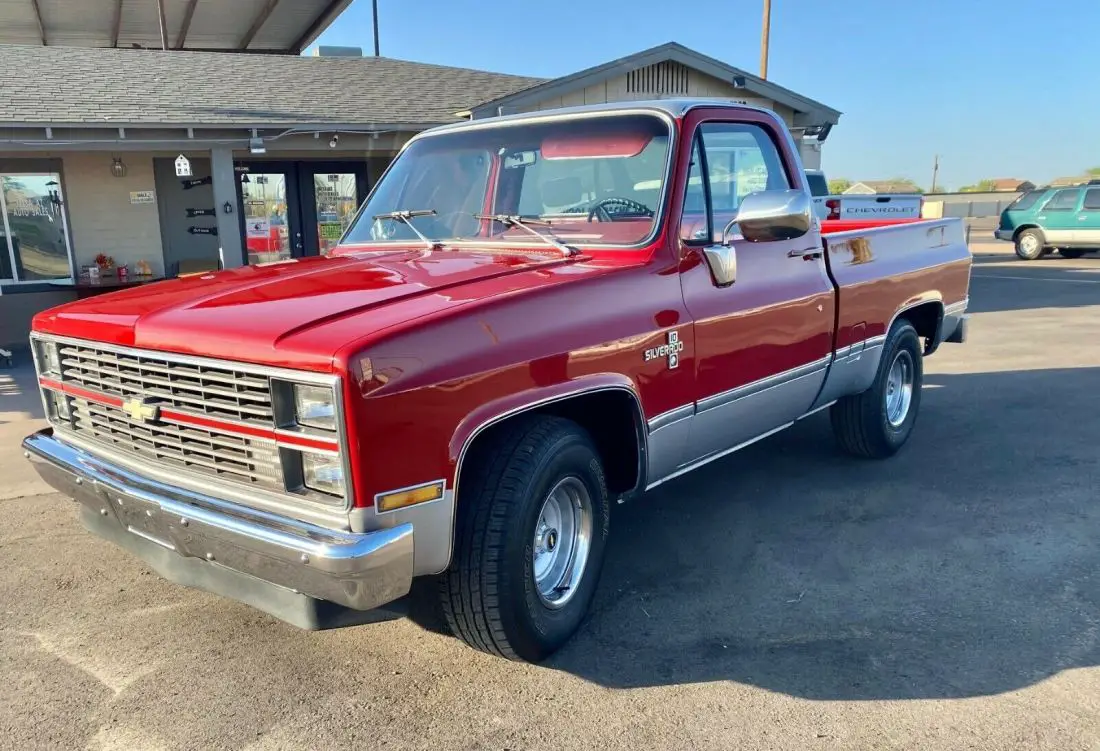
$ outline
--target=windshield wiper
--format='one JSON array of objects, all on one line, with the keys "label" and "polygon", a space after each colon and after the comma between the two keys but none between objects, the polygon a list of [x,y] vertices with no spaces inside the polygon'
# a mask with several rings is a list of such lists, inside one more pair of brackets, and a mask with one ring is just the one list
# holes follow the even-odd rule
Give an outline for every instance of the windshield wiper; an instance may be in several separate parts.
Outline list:
[{"label": "windshield wiper", "polygon": [[579,252],[551,234],[544,234],[535,229],[534,226],[551,227],[550,223],[545,221],[523,217],[519,215],[499,214],[475,214],[474,218],[481,220],[489,220],[498,222],[510,227],[519,227],[538,238],[558,249],[567,257],[575,255]]},{"label": "windshield wiper", "polygon": [[416,217],[429,216],[433,216],[437,214],[436,210],[432,209],[423,209],[421,210],[399,210],[373,216],[373,220],[379,220],[386,219],[399,221],[408,226],[427,246],[430,251],[443,243],[432,240],[420,232],[414,225],[411,220]]}]

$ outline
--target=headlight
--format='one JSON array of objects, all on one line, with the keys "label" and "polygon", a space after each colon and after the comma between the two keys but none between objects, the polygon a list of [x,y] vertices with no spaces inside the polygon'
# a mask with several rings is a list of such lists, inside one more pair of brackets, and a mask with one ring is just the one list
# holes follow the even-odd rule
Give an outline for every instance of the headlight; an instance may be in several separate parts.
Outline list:
[{"label": "headlight", "polygon": [[50,341],[38,340],[36,344],[39,371],[43,374],[61,375],[61,365],[59,351],[57,343]]},{"label": "headlight", "polygon": [[336,413],[333,390],[326,387],[309,385],[293,384],[294,397],[295,419],[299,425],[332,431],[336,431]]},{"label": "headlight", "polygon": [[303,486],[314,490],[342,497],[345,493],[345,479],[341,457],[310,453],[302,453]]}]

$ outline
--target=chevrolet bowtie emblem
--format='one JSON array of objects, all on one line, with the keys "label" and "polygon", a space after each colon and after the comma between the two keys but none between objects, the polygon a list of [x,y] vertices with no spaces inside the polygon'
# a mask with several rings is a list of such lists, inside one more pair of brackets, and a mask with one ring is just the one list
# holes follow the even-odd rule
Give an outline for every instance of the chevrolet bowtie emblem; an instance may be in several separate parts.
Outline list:
[{"label": "chevrolet bowtie emblem", "polygon": [[155,421],[159,418],[160,412],[159,406],[150,402],[148,398],[143,397],[124,400],[122,404],[122,410],[134,420],[138,422],[150,422]]}]

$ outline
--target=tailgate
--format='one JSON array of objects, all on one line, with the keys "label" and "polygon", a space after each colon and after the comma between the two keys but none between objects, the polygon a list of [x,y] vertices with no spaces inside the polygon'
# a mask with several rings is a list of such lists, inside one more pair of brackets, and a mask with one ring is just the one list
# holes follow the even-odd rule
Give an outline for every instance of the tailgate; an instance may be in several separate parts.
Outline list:
[{"label": "tailgate", "polygon": [[917,218],[921,216],[922,196],[915,195],[845,195],[840,200],[840,219],[884,219]]}]

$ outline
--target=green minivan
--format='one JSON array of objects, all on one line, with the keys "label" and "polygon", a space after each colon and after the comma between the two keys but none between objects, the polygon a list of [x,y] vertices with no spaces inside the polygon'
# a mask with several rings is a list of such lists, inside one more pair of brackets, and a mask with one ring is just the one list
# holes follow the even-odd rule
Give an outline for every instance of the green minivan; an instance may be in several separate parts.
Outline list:
[{"label": "green minivan", "polygon": [[1060,188],[1038,188],[1020,196],[1002,212],[999,225],[994,234],[997,239],[1014,242],[1016,255],[1023,260],[1034,260],[1057,249],[1063,257],[1077,258],[1092,250],[1100,250],[1100,184],[1092,180],[1088,185]]}]

